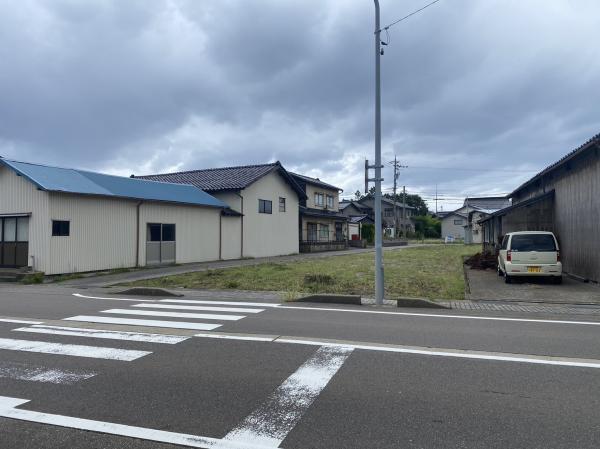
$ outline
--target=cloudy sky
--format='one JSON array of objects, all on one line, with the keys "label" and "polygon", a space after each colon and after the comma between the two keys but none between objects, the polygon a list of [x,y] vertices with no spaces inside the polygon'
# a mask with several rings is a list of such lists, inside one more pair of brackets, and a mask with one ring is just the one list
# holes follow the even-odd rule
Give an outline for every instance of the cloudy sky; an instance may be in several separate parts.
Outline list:
[{"label": "cloudy sky", "polygon": [[[280,161],[288,168],[341,186],[349,196],[362,187],[364,158],[373,159],[373,3],[369,0],[121,0],[107,1],[79,0],[0,0],[0,155],[28,161],[90,169],[125,175]],[[390,43],[382,60],[383,100],[383,150],[386,163],[397,154],[403,166],[400,184],[431,199],[437,187],[444,210],[455,208],[463,196],[506,192],[600,131],[600,48],[596,37],[600,28],[600,3],[596,0],[442,0],[434,6],[390,29]],[[381,0],[383,26],[426,4],[429,0]],[[393,183],[391,169],[384,170],[386,190]]]}]

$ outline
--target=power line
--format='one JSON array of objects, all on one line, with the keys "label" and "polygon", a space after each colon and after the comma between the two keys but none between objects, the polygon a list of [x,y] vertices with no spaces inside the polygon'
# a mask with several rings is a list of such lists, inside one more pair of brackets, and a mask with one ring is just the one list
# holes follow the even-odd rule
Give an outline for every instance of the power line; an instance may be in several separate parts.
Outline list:
[{"label": "power line", "polygon": [[418,169],[437,170],[442,170],[465,171],[475,171],[498,172],[506,172],[513,173],[517,172],[524,173],[536,173],[540,170],[528,170],[506,169],[482,168],[473,168],[451,167],[442,167],[420,166],[415,166],[409,165],[408,168]]},{"label": "power line", "polygon": [[434,1],[420,8],[401,18],[393,22],[381,29],[376,31],[376,33],[381,31],[384,30],[386,31],[393,26],[407,19],[412,16],[417,14],[427,8],[439,2],[441,0],[434,0]]}]

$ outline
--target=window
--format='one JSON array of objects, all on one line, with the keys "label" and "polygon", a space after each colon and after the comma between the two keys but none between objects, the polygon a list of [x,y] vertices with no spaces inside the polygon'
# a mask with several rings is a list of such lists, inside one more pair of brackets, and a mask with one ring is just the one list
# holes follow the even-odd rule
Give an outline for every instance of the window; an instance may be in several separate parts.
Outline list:
[{"label": "window", "polygon": [[454,225],[463,225],[463,220],[461,219],[455,219],[454,221]]},{"label": "window", "polygon": [[315,206],[324,206],[324,197],[323,193],[317,193],[319,192],[315,193]]},{"label": "window", "polygon": [[280,197],[279,198],[279,212],[286,212],[286,198]]},{"label": "window", "polygon": [[162,227],[162,241],[166,241],[173,242],[176,240],[175,237],[175,224],[163,224]]},{"label": "window", "polygon": [[524,234],[522,235],[513,235],[511,240],[510,245],[512,251],[525,251],[552,252],[557,250],[553,236],[549,234]]},{"label": "window", "polygon": [[319,233],[319,238],[322,239],[328,240],[329,238],[329,225],[325,225],[321,224],[320,226]]},{"label": "window", "polygon": [[308,223],[307,226],[307,240],[310,241],[316,241],[317,239],[317,224],[315,223]]},{"label": "window", "polygon": [[327,207],[333,209],[334,205],[334,199],[332,195],[327,195],[327,199],[326,197],[327,203]]},{"label": "window", "polygon": [[53,220],[52,223],[52,236],[69,236],[70,234],[70,222],[68,221]]},{"label": "window", "polygon": [[[506,250],[507,249],[509,236],[507,235],[506,234],[502,240],[501,247],[502,250]],[[488,237],[489,239],[489,234]]]},{"label": "window", "polygon": [[259,199],[259,213],[270,214],[272,214],[272,201]]},{"label": "window", "polygon": [[387,217],[392,217],[394,216],[393,212],[393,208],[385,208],[384,211],[384,216]]},{"label": "window", "polygon": [[149,223],[147,226],[147,241],[152,242],[160,242],[161,240],[161,224],[155,224]]}]

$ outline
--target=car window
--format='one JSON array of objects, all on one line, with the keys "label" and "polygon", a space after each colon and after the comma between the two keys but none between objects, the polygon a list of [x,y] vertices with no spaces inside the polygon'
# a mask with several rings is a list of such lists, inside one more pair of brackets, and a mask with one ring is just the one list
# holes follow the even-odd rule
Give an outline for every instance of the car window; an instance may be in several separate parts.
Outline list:
[{"label": "car window", "polygon": [[555,241],[552,235],[546,234],[526,234],[524,235],[513,235],[511,242],[511,250],[514,251],[556,251]]},{"label": "car window", "polygon": [[502,240],[501,247],[502,250],[508,249],[507,248],[509,236],[507,235],[506,234]]}]

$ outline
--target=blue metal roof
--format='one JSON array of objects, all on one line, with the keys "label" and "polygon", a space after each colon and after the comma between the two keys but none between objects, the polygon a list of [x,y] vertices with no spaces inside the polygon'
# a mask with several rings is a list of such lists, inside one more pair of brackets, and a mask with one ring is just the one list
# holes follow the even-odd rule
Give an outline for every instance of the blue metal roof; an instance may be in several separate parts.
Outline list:
[{"label": "blue metal roof", "polygon": [[0,158],[0,162],[26,178],[42,190],[48,191],[90,195],[96,195],[144,200],[160,201],[223,208],[228,208],[227,204],[198,188],[191,185],[150,181],[116,176],[81,170],[48,166],[17,161]]}]

